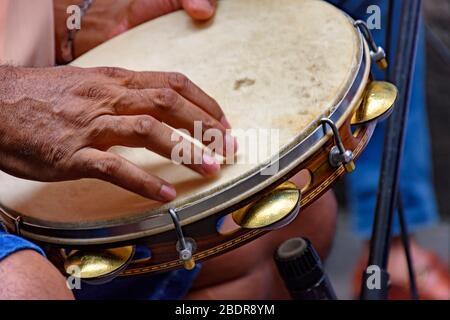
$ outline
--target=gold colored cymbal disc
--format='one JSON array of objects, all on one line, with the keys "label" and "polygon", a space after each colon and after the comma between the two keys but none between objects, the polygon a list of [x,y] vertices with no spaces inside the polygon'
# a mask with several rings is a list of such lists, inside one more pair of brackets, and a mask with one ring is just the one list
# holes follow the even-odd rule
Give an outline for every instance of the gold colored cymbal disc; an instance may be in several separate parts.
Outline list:
[{"label": "gold colored cymbal disc", "polygon": [[265,195],[254,203],[250,204],[239,210],[235,211],[232,215],[234,222],[243,228],[256,229],[268,227],[284,219],[292,213],[298,208],[300,202],[301,194],[296,185],[290,182],[285,182]]},{"label": "gold colored cymbal disc", "polygon": [[73,250],[67,257],[64,266],[67,273],[78,277],[84,280],[95,279],[117,275],[126,267],[131,260],[134,254],[134,246],[128,246],[119,248],[105,249]]},{"label": "gold colored cymbal disc", "polygon": [[351,125],[360,125],[371,121],[378,120],[389,115],[393,105],[397,97],[398,91],[396,87],[391,83],[380,81],[373,81],[367,87],[365,96],[361,105],[354,114],[351,120]]}]

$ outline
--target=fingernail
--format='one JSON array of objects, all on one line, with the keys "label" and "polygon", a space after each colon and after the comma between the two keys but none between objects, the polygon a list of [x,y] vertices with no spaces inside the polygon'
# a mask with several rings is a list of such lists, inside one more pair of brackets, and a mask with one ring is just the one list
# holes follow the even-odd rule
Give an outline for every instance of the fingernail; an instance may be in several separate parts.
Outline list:
[{"label": "fingernail", "polygon": [[191,16],[195,19],[202,20],[206,20],[211,18],[215,11],[214,7],[210,1],[206,0],[192,0],[189,2],[188,10],[186,11],[190,12]]},{"label": "fingernail", "polygon": [[160,195],[163,199],[168,201],[172,200],[176,198],[176,190],[172,187],[165,185],[163,185],[160,190]]},{"label": "fingernail", "polygon": [[220,121],[223,126],[227,129],[231,129],[231,125],[230,124],[226,118],[227,117],[223,116]]},{"label": "fingernail", "polygon": [[218,173],[216,172],[220,171],[220,165],[216,160],[215,158],[206,153],[203,154],[203,159],[202,168],[203,172],[208,175]]},{"label": "fingernail", "polygon": [[202,0],[204,1],[200,1],[196,2],[199,3],[202,8],[203,9],[209,13],[214,9],[213,5],[212,5],[211,1],[207,0]]},{"label": "fingernail", "polygon": [[232,136],[227,132],[225,136],[225,147],[226,145],[225,153],[228,154],[231,152],[233,153],[233,154],[237,152],[238,148],[238,143],[236,138]]}]

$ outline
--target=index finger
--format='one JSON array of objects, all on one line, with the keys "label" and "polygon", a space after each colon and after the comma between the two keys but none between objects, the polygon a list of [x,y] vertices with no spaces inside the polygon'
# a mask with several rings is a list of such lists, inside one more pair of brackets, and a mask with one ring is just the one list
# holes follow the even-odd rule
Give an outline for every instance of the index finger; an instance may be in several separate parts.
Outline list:
[{"label": "index finger", "polygon": [[176,196],[176,190],[171,184],[158,177],[146,172],[121,156],[108,152],[106,152],[91,148],[85,148],[76,153],[73,159],[74,163],[74,168],[82,178],[94,178],[106,181],[147,198],[158,201],[167,202],[173,200]]},{"label": "index finger", "polygon": [[217,101],[211,97],[184,75],[180,73],[164,72],[135,72],[129,84],[134,88],[146,89],[147,88],[171,88],[206,112],[221,123],[226,129],[231,129],[230,125]]}]

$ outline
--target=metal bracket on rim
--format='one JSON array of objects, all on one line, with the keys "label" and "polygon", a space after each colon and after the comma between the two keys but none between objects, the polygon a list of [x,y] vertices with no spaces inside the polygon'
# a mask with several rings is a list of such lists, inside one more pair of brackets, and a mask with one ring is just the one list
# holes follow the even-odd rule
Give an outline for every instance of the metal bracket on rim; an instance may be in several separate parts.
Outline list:
[{"label": "metal bracket on rim", "polygon": [[193,257],[193,253],[195,252],[196,248],[196,244],[194,240],[190,238],[185,238],[180,223],[179,218],[176,212],[173,208],[168,208],[168,212],[171,217],[174,224],[178,240],[176,245],[176,249],[179,254],[179,258],[183,263],[184,268],[187,270],[191,270],[196,266],[195,261]]},{"label": "metal bracket on rim", "polygon": [[15,233],[17,236],[21,236],[21,232],[22,218],[21,216],[16,216],[18,217],[14,218],[15,232]]},{"label": "metal bracket on rim", "polygon": [[359,29],[366,40],[370,48],[370,54],[372,61],[376,63],[378,67],[382,70],[386,70],[388,66],[387,56],[386,55],[385,50],[381,47],[377,45],[369,28],[367,25],[367,23],[361,20],[354,21],[354,26]]},{"label": "metal bracket on rim", "polygon": [[[346,172],[350,173],[355,170],[355,165],[353,160],[354,158],[353,154],[351,150],[346,150],[344,146],[341,138],[338,129],[333,121],[327,118],[323,118],[321,121],[322,125],[326,126],[327,124],[332,130],[333,134],[336,145],[330,150],[329,157],[329,163],[334,167],[338,167],[344,165]],[[325,133],[327,128],[324,128]]]}]

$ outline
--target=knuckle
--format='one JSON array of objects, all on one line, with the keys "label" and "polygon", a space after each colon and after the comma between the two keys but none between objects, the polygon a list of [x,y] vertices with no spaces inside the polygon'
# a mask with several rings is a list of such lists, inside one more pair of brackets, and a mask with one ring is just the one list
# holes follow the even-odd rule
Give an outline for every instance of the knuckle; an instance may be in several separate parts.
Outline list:
[{"label": "knuckle", "polygon": [[88,133],[87,135],[93,140],[95,140],[99,138],[102,134],[104,130],[104,128],[103,127],[96,124],[94,124],[89,128]]},{"label": "knuckle", "polygon": [[217,128],[216,122],[211,118],[207,117],[202,122],[203,129],[205,130]]},{"label": "knuckle", "polygon": [[118,91],[115,91],[110,101],[111,108],[113,113],[118,114],[123,114],[127,110],[133,105],[133,101],[127,93]]},{"label": "knuckle", "polygon": [[169,73],[168,78],[168,80],[170,87],[177,91],[182,91],[188,89],[190,82],[190,80],[184,75],[180,73],[175,72],[173,73]]},{"label": "knuckle", "polygon": [[108,95],[103,88],[97,87],[93,86],[95,87],[90,87],[86,89],[86,96],[89,98],[103,98],[107,96],[109,96]]},{"label": "knuckle", "polygon": [[91,159],[93,160],[88,160],[88,164],[87,165],[90,169],[92,171],[96,174],[98,174],[101,176],[111,176],[115,175],[120,168],[121,165],[119,161],[114,158],[104,158],[106,159],[97,160]]},{"label": "knuckle", "polygon": [[60,143],[57,143],[51,142],[47,148],[44,148],[44,152],[46,160],[49,163],[53,165],[51,166],[57,167],[61,166],[67,156],[68,152],[68,149],[64,147],[60,146]]},{"label": "knuckle", "polygon": [[139,136],[146,136],[151,134],[154,129],[156,125],[156,119],[155,121],[152,117],[146,116],[142,116],[137,119],[133,129],[134,129],[134,133]]},{"label": "knuckle", "polygon": [[104,99],[109,98],[112,96],[111,92],[107,87],[92,83],[88,83],[78,88],[77,93],[79,96],[91,99]]},{"label": "knuckle", "polygon": [[98,71],[98,72],[110,78],[114,78],[115,79],[119,78],[123,78],[127,77],[128,73],[128,71],[124,69],[120,68],[112,67],[100,67],[94,69]]},{"label": "knuckle", "polygon": [[173,108],[177,103],[178,101],[178,93],[176,92],[172,89],[161,89],[157,91],[155,98],[155,105],[162,108],[167,109]]}]

